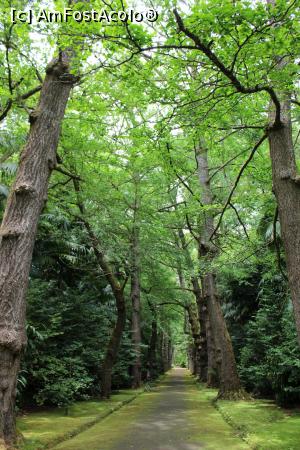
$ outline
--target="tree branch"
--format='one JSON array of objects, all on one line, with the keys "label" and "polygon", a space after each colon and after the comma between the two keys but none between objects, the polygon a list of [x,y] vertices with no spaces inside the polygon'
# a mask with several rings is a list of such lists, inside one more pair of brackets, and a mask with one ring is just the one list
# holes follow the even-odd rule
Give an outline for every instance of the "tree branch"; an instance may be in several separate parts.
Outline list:
[{"label": "tree branch", "polygon": [[259,140],[255,145],[252,150],[249,156],[242,166],[237,177],[224,206],[218,221],[217,225],[214,230],[211,236],[210,237],[210,241],[216,233],[220,226],[225,212],[227,208],[230,203],[235,190],[237,186],[244,171],[252,159],[255,153],[262,143],[264,142],[268,135],[267,131]]},{"label": "tree branch", "polygon": [[176,8],[173,11],[180,32],[184,33],[188,37],[195,43],[195,47],[207,56],[214,66],[218,68],[230,81],[236,91],[245,94],[251,94],[264,91],[268,93],[272,100],[275,106],[276,111],[275,116],[273,127],[279,127],[282,125],[281,120],[281,107],[280,102],[273,88],[274,87],[257,85],[254,87],[247,87],[242,84],[234,73],[233,68],[227,68],[224,64],[219,58],[211,49],[211,44],[204,44],[198,36],[187,28],[185,26],[181,17],[178,12]]},{"label": "tree branch", "polygon": [[250,240],[247,230],[245,225],[241,219],[239,214],[235,206],[230,202],[229,201],[229,205],[234,211],[240,224],[241,225],[248,240]]}]

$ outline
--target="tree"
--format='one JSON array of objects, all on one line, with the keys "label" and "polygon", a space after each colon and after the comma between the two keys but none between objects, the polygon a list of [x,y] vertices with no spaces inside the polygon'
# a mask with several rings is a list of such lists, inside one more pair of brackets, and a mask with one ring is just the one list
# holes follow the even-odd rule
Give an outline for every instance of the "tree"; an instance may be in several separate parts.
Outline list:
[{"label": "tree", "polygon": [[0,378],[0,436],[8,443],[13,442],[15,438],[15,422],[14,411],[16,383],[21,354],[26,345],[25,316],[26,304],[25,300],[32,254],[39,216],[47,200],[47,190],[49,177],[57,162],[56,150],[58,143],[61,124],[70,92],[76,78],[70,71],[70,66],[73,53],[70,48],[59,52],[59,56],[48,65],[37,108],[30,116],[31,125],[27,142],[22,152],[18,171],[8,199],[0,231],[1,237],[0,255],[1,259],[0,272],[1,276],[0,293],[1,318],[0,327],[0,362],[2,368]]},{"label": "tree", "polygon": [[[264,83],[251,86],[247,77],[247,73],[243,75],[246,84],[240,81],[235,68],[239,62],[240,54],[252,37],[259,37],[262,32],[261,25],[257,27],[246,36],[243,43],[239,43],[229,66],[212,50],[213,40],[209,45],[198,35],[185,26],[181,17],[175,8],[174,12],[179,31],[194,43],[191,47],[204,54],[211,63],[213,70],[219,72],[227,79],[234,90],[241,94],[255,94],[264,92],[268,94],[272,105],[268,127],[256,146],[255,150],[268,136],[272,164],[273,186],[278,206],[280,220],[282,228],[284,246],[286,252],[288,272],[290,287],[293,300],[295,319],[300,341],[300,307],[299,303],[300,293],[299,277],[295,275],[299,262],[300,251],[298,234],[294,229],[299,229],[300,221],[300,208],[298,186],[298,178],[292,139],[292,132],[290,116],[290,100],[286,98],[281,99],[284,90],[293,86],[293,79],[294,61],[292,57],[289,61],[283,56],[279,56],[284,53],[283,49],[279,50],[275,57],[280,59],[282,63],[276,63],[273,69],[275,82]],[[271,17],[265,16],[264,26],[269,29],[271,36],[274,23],[282,23],[287,28],[281,28],[281,33],[287,34],[288,25],[291,20],[291,10],[296,8],[295,1],[287,5],[279,4],[269,10]],[[293,75],[287,86],[282,75],[283,73]],[[279,68],[287,70],[281,70],[281,77],[275,76]],[[285,46],[291,42],[289,37]],[[280,86],[278,91],[276,88],[276,84]],[[267,66],[262,68],[267,71]]]}]

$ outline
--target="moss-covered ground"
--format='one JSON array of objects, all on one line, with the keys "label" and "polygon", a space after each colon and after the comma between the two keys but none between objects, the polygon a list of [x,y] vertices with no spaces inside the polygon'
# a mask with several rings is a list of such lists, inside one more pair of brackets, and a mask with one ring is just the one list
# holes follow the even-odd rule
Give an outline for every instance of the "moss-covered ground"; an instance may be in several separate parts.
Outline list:
[{"label": "moss-covered ground", "polygon": [[55,450],[80,450],[84,449],[97,450],[197,450],[203,449],[212,450],[243,450],[249,448],[226,422],[212,404],[210,399],[202,391],[197,389],[194,379],[184,371],[178,369],[169,374],[157,388],[140,396],[133,402],[77,436],[55,447]]},{"label": "moss-covered ground", "polygon": [[[249,444],[250,448],[260,450],[300,450],[300,413],[296,411],[289,411],[278,407],[272,401],[260,400],[254,400],[252,401],[220,401],[216,403],[217,408],[222,415],[245,440]],[[213,396],[213,393],[208,394]]]},{"label": "moss-covered ground", "polygon": [[219,401],[214,403],[217,391],[197,385],[192,377],[185,370],[169,372],[158,386],[144,393],[111,415],[106,414],[137,396],[138,391],[127,390],[113,395],[110,401],[93,401],[79,402],[70,408],[69,415],[65,416],[62,409],[29,413],[18,419],[18,427],[25,439],[22,450],[33,450],[51,448],[58,450],[185,450],[245,450],[250,448],[260,450],[300,450],[300,412],[288,411],[278,407],[271,401],[254,400],[246,401]]},{"label": "moss-covered ground", "polygon": [[93,401],[86,401],[78,402],[69,408],[68,415],[65,415],[65,409],[56,409],[33,412],[18,417],[17,424],[18,429],[22,434],[25,440],[21,446],[22,450],[33,450],[42,449],[50,447],[56,443],[68,438],[92,424],[108,414],[113,410],[132,400],[140,392],[133,390],[124,390],[112,395],[111,400],[101,401],[97,400]]}]

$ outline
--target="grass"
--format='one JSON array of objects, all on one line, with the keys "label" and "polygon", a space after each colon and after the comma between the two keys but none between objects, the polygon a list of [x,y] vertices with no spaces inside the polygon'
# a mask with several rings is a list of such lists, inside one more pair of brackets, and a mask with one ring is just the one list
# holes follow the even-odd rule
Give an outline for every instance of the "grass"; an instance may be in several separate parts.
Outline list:
[{"label": "grass", "polygon": [[218,410],[224,418],[240,435],[248,444],[252,449],[259,450],[300,450],[300,413],[296,411],[287,411],[275,405],[273,401],[263,400],[241,401],[230,401],[225,400],[216,402],[216,406]]},{"label": "grass", "polygon": [[216,397],[216,392],[208,389],[202,389],[198,390],[194,389],[189,391],[188,398],[188,408],[187,413],[189,421],[194,430],[191,439],[196,441],[198,440],[202,443],[204,448],[208,450],[244,450],[249,449],[249,446],[241,440],[239,434],[235,432],[232,428],[212,404],[213,399]]},{"label": "grass", "polygon": [[[167,430],[166,422],[161,423],[159,416],[156,416],[156,410],[159,415],[159,405],[163,402],[168,401],[168,397],[165,397],[165,387],[168,383],[168,374],[159,388],[143,394],[135,401],[121,410],[71,439],[56,446],[54,450],[81,450],[85,448],[92,450],[119,448],[123,445],[126,449],[135,442],[134,432],[141,436],[141,441],[138,447],[133,447],[137,450],[153,450],[153,447],[148,447],[149,442],[147,438],[149,431],[149,423],[146,418],[153,415],[158,418],[150,423],[153,427],[150,431],[153,435],[153,441],[156,441],[162,430]],[[182,394],[186,403],[186,423],[179,422],[177,427],[172,424],[174,413],[170,417],[170,439],[178,434],[178,448],[175,443],[174,449],[181,448],[187,449],[204,448],[208,450],[246,450],[250,447],[236,435],[232,428],[222,417],[212,404],[210,392],[203,392],[198,390],[192,377],[187,374],[186,379],[187,384],[186,389]],[[181,432],[186,436],[187,441],[180,444]]]},{"label": "grass", "polygon": [[[188,448],[195,448],[200,443],[206,450],[245,450],[250,448],[257,450],[300,450],[300,413],[296,411],[288,411],[278,407],[272,401],[262,400],[245,400],[235,401],[225,400],[214,402],[218,391],[200,386],[199,390],[192,377],[186,374],[186,389],[183,394],[186,402],[186,422],[188,429]],[[167,384],[169,374],[161,382],[159,387],[145,393],[134,402],[104,420],[100,420],[113,410],[132,400],[140,391],[127,390],[114,394],[110,401],[92,401],[78,402],[70,408],[69,416],[65,416],[63,408],[30,413],[19,418],[18,427],[26,439],[21,450],[34,450],[50,448],[57,450],[99,450],[99,442],[108,450],[125,439],[133,424],[150,414],[164,398],[164,391]]]},{"label": "grass", "polygon": [[97,422],[114,410],[119,408],[124,404],[132,400],[141,391],[135,390],[124,390],[112,395],[111,400],[99,401],[86,401],[78,402],[69,408],[68,416],[65,415],[65,409],[56,408],[51,410],[32,412],[25,414],[18,418],[17,423],[18,430],[23,434],[24,441],[20,448],[23,450],[34,450],[50,448],[56,444],[70,438],[91,425]]}]

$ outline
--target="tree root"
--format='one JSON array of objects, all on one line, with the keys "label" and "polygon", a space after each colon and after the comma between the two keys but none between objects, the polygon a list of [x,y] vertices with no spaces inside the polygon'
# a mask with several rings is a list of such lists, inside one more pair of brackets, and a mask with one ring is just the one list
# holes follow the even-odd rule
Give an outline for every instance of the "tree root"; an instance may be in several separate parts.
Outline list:
[{"label": "tree root", "polygon": [[239,400],[251,400],[253,399],[251,395],[246,392],[243,388],[241,388],[237,390],[233,390],[219,391],[217,397],[215,401],[224,400],[238,401]]}]

